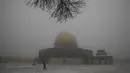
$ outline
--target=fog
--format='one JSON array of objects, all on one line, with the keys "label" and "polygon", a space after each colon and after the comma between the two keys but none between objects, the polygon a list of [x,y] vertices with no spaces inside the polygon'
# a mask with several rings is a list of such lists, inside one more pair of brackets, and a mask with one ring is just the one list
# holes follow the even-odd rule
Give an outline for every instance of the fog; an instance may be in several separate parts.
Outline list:
[{"label": "fog", "polygon": [[108,55],[112,55],[116,58],[124,59],[125,58],[129,58],[130,56],[130,32],[129,34],[130,28],[130,4],[129,6],[130,2],[129,0],[90,0],[85,8],[82,9],[84,12],[76,17],[77,18],[68,21],[68,22],[60,24],[61,23],[56,23],[56,20],[52,19],[54,18],[49,19],[49,14],[39,9],[34,9],[29,7],[25,5],[25,0],[0,0],[0,27],[1,31],[0,32],[1,36],[0,55],[14,56],[31,57],[37,56],[39,49],[45,48],[49,48],[53,47],[54,41],[59,32],[63,31],[67,31],[75,35],[77,39],[78,45],[79,47],[87,49],[87,48],[96,52],[97,49],[103,49],[107,51]]}]

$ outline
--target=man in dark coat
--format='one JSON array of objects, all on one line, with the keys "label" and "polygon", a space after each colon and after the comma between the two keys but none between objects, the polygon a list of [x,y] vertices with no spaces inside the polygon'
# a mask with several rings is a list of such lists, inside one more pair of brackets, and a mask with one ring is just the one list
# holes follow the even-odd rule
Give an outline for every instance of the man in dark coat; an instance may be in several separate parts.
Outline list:
[{"label": "man in dark coat", "polygon": [[48,69],[46,67],[46,63],[43,59],[42,64],[43,62],[43,70],[44,70]]}]

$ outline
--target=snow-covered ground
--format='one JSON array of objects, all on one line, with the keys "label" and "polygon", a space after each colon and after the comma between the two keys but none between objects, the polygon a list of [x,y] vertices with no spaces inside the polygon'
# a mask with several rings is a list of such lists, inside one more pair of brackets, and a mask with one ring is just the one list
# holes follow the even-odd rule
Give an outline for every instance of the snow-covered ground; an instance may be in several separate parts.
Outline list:
[{"label": "snow-covered ground", "polygon": [[9,64],[11,65],[7,64],[9,65],[3,65],[3,68],[1,65],[1,69],[0,73],[130,73],[130,64],[122,64],[118,65],[120,64],[112,65],[47,65],[48,70],[47,68],[47,70],[42,70],[42,66],[41,64],[34,66],[33,66],[30,64]]}]

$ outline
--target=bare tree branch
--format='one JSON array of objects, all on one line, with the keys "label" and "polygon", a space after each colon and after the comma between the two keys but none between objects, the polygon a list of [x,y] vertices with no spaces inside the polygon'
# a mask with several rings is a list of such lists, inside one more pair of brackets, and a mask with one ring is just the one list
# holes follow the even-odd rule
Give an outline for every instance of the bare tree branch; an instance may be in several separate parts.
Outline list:
[{"label": "bare tree branch", "polygon": [[72,19],[76,17],[76,16],[82,12],[80,12],[80,8],[81,8],[85,6],[85,1],[83,0],[77,0],[79,1],[73,0],[29,0],[28,2],[27,0],[27,5],[33,6],[35,9],[37,7],[43,10],[43,11],[47,11],[47,12],[51,11],[51,16],[52,18],[56,18],[58,20],[56,21],[62,23],[64,20],[65,22],[68,21],[70,19]]}]

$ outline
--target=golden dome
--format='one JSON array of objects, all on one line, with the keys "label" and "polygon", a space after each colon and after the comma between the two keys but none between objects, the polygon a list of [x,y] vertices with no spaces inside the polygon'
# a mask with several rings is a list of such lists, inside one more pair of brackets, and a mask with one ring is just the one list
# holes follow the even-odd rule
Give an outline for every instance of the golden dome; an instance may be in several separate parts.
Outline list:
[{"label": "golden dome", "polygon": [[54,46],[57,47],[72,47],[70,48],[74,47],[77,47],[76,37],[70,33],[68,32],[60,32],[60,33],[56,38]]},{"label": "golden dome", "polygon": [[71,33],[67,32],[62,32],[57,36],[56,41],[65,42],[69,42],[77,40],[76,39]]}]

